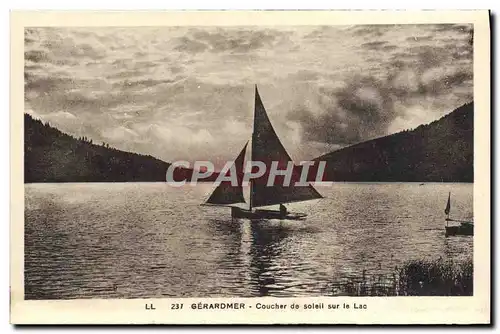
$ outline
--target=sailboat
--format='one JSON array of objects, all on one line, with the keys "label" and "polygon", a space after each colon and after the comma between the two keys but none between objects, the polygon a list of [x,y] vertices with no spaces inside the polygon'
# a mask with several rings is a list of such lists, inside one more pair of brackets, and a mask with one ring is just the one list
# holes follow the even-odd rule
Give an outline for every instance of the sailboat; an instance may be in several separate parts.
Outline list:
[{"label": "sailboat", "polygon": [[[451,191],[449,194],[447,204],[444,211],[447,216],[446,220],[445,233],[446,236],[461,235],[473,235],[474,226],[472,221],[459,220],[455,219],[451,219],[449,216],[451,208]],[[459,225],[455,224],[449,226],[449,222],[454,222],[459,223]]]},{"label": "sailboat", "polygon": [[[234,169],[237,175],[237,185],[233,186],[230,181],[224,181],[220,183],[203,205],[227,206],[231,207],[231,217],[236,218],[261,219],[278,219],[303,220],[307,215],[302,213],[289,212],[283,204],[324,198],[312,185],[301,186],[296,185],[293,181],[289,184],[274,182],[272,186],[267,186],[267,179],[272,161],[277,161],[280,170],[287,166],[292,160],[279,139],[271,123],[256,86],[255,87],[254,121],[251,139],[251,161],[258,161],[266,164],[266,174],[259,178],[249,180],[250,190],[248,210],[243,208],[231,205],[245,202],[242,182],[244,174],[243,169],[246,151],[249,142],[246,143],[234,162]],[[280,210],[256,209],[264,206],[279,205]],[[293,179],[298,180],[297,175],[299,168],[294,168]]]}]

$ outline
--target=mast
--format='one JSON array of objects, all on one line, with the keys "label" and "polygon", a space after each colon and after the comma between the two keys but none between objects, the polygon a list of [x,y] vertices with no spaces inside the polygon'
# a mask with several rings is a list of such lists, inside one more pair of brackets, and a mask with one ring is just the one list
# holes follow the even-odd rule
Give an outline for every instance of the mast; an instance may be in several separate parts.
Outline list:
[{"label": "mast", "polygon": [[448,226],[449,216],[451,206],[450,202],[451,192],[449,192],[449,194],[447,204],[445,210],[446,211],[444,211],[447,216],[446,221]]},{"label": "mast", "polygon": [[253,193],[252,195],[253,191],[253,182],[252,180],[248,181],[250,182],[250,188],[249,205],[249,209],[251,212],[252,208],[252,201]]},{"label": "mast", "polygon": [[[257,86],[255,83],[255,91],[254,96],[255,94],[254,105],[254,126],[252,132],[252,137],[251,135],[252,141],[252,148],[250,157],[250,161],[253,161],[253,154],[254,142],[253,137],[254,139],[255,125],[255,111],[257,106],[257,102],[258,94]],[[249,208],[250,212],[252,210],[253,198],[253,179],[249,179],[250,185],[249,204]]]}]

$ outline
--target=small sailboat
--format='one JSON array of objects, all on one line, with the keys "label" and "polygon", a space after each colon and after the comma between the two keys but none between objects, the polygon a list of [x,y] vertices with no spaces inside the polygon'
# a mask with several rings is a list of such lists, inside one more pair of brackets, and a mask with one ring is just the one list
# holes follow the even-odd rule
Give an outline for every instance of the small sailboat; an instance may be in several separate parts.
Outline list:
[{"label": "small sailboat", "polygon": [[[251,161],[258,161],[266,164],[266,174],[259,179],[249,179],[250,192],[248,210],[232,204],[245,203],[242,182],[244,174],[244,162],[248,141],[244,146],[234,162],[234,169],[237,175],[237,185],[233,186],[230,181],[222,181],[203,205],[227,206],[231,207],[231,217],[236,218],[261,219],[278,219],[301,220],[308,216],[303,213],[289,212],[283,204],[324,198],[312,185],[298,186],[293,182],[287,184],[275,182],[269,187],[266,182],[271,163],[277,161],[280,170],[285,169],[292,160],[279,139],[268,117],[256,85],[255,90],[254,119],[253,130],[251,140]],[[255,209],[261,207],[272,206],[279,205],[279,210]],[[297,175],[299,168],[295,169],[293,180],[297,180]]]},{"label": "small sailboat", "polygon": [[[474,226],[472,221],[459,220],[450,218],[449,215],[451,207],[451,192],[449,192],[447,204],[444,211],[447,216],[446,220],[445,233],[446,236],[463,235],[473,235]],[[448,224],[451,221],[453,225]],[[453,224],[454,223],[460,223],[458,224]]]}]

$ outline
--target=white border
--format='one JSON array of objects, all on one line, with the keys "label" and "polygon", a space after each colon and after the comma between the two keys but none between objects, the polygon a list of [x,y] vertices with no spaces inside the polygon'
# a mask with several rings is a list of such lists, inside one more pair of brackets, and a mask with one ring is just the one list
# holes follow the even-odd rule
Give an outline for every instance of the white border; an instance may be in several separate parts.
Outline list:
[{"label": "white border", "polygon": [[[42,4],[32,1],[16,1],[15,7],[19,9],[48,8],[71,9],[95,9],[118,8],[114,2],[104,1],[97,1],[89,0],[82,4],[77,2],[66,3],[61,1],[46,1]],[[7,103],[9,97],[8,90],[7,75],[8,71],[7,66],[9,65],[7,52],[2,52],[1,54],[4,66],[1,67],[4,71],[2,86],[1,94],[3,94],[4,107],[8,107]],[[463,3],[454,0],[453,5],[460,8],[486,8],[494,6],[495,2],[477,0],[472,3],[463,1]],[[8,203],[8,182],[3,183],[2,202],[5,210],[1,210],[5,217],[4,221],[7,221],[9,208]],[[5,128],[1,132],[4,137],[0,143],[4,148],[3,152],[10,150],[6,139],[8,119],[7,113],[2,113],[3,122],[0,122]],[[141,8],[159,9],[172,8],[166,4],[161,5],[155,4],[151,6],[152,1],[145,0],[141,2]],[[280,4],[273,7],[278,8],[303,8],[304,3],[296,1],[286,1],[288,5]],[[228,1],[218,5],[213,2],[209,2],[213,5],[210,7],[214,9],[221,8],[244,8]],[[183,8],[201,8],[206,6],[196,1],[182,1]],[[447,8],[445,7],[437,7],[435,1],[418,1],[419,8]],[[365,8],[370,8],[372,3],[368,1],[356,1],[354,0],[349,2],[350,8],[364,8],[357,3],[365,4]],[[252,6],[246,8],[270,8],[269,1],[252,1]],[[124,9],[137,9],[137,2],[133,2],[119,1],[120,6]],[[3,17],[0,18],[3,28],[7,27],[6,31],[0,37],[8,36],[8,23],[6,12],[2,10]],[[317,1],[307,1],[308,8],[328,8],[330,4],[325,7],[323,2],[316,6]],[[390,9],[393,2],[379,1],[377,5]],[[7,166],[2,164],[4,175],[8,174]],[[401,3],[393,1],[397,6]],[[3,233],[4,237],[9,234]],[[4,302],[9,299],[3,298]],[[2,254],[9,254],[6,251]],[[8,44],[3,43],[4,47]],[[6,224],[2,225],[5,229]],[[498,92],[498,86],[495,91]],[[389,6],[385,5],[389,2]],[[4,316],[7,313],[3,312]],[[470,7],[471,4],[475,6]],[[4,288],[2,291],[6,291]]]}]

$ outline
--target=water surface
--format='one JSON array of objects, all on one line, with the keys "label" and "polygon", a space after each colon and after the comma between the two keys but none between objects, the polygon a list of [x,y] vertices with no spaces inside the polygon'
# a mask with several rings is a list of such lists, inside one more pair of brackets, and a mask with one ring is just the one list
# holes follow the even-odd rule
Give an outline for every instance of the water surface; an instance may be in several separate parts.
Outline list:
[{"label": "water surface", "polygon": [[116,298],[259,296],[317,296],[332,295],[332,281],[360,275],[363,270],[371,274],[388,274],[407,260],[443,258],[457,260],[472,257],[472,237],[444,237],[444,212],[448,191],[452,191],[452,217],[472,219],[473,184],[361,183],[340,183],[316,187],[325,199],[287,205],[290,211],[306,212],[310,216],[304,221],[265,221],[231,220],[229,208],[199,206],[212,190],[210,184],[174,188],[162,183],[84,183],[78,184],[29,184],[25,186],[25,299]]}]

